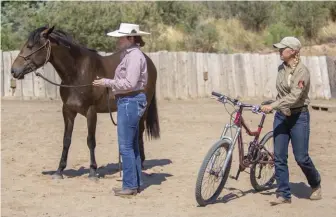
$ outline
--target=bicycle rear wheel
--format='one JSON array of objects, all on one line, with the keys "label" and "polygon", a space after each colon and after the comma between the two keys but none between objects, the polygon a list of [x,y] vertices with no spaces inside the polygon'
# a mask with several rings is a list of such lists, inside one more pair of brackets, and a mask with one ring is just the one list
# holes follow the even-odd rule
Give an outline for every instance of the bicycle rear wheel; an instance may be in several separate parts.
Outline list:
[{"label": "bicycle rear wheel", "polygon": [[[250,171],[250,178],[251,184],[256,191],[262,191],[270,189],[275,180],[274,156],[273,145],[273,132],[271,131],[266,134],[261,141],[260,144],[263,148],[260,151],[260,159],[256,162],[252,164]],[[262,177],[262,172],[266,176]]]},{"label": "bicycle rear wheel", "polygon": [[[195,194],[197,203],[201,206],[204,206],[211,203],[217,199],[223,188],[228,178],[231,166],[232,161],[232,157],[230,157],[229,161],[226,168],[222,169],[225,161],[228,156],[227,155],[231,143],[227,140],[220,140],[214,144],[208,152],[203,161],[198,174],[196,185]],[[214,189],[209,191],[207,188],[206,184],[210,184]],[[223,153],[226,153],[224,158],[221,159]],[[218,187],[214,187],[215,183]]]}]

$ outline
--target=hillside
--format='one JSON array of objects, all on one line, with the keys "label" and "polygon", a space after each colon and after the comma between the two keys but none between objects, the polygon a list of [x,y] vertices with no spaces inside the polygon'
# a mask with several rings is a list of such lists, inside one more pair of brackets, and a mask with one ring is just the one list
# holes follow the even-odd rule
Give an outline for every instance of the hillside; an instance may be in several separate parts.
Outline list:
[{"label": "hillside", "polygon": [[174,51],[214,52],[223,53],[252,52],[274,52],[271,45],[285,36],[292,35],[298,37],[306,48],[302,49],[304,54],[323,54],[334,55],[336,38],[336,2],[189,2],[77,2],[41,1],[33,2],[1,1],[1,50],[16,50],[20,48],[32,30],[48,23],[71,34],[79,43],[101,51],[112,52],[115,48],[115,39],[106,36],[106,32],[116,29],[121,22],[130,22],[140,24],[141,28],[152,33],[150,36],[143,38],[146,42],[145,51],[152,52],[163,50]]}]

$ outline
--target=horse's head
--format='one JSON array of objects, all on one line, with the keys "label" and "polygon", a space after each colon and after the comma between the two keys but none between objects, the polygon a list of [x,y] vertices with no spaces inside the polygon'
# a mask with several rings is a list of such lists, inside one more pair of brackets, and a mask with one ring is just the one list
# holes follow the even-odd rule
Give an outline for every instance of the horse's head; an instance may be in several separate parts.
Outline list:
[{"label": "horse's head", "polygon": [[[41,67],[49,61],[55,58],[54,54],[51,50],[57,47],[72,51],[72,53],[76,53],[76,57],[80,57],[80,52],[75,51],[85,50],[91,52],[97,53],[96,50],[87,48],[75,42],[71,36],[63,31],[54,29],[54,26],[50,28],[47,24],[47,26],[38,28],[31,32],[27,41],[26,41],[19,54],[14,61],[12,65],[11,72],[13,77],[19,79],[23,79],[25,74],[32,72]],[[62,52],[59,58],[66,58]]]},{"label": "horse's head", "polygon": [[23,46],[19,54],[14,61],[11,68],[11,73],[13,77],[19,79],[23,79],[25,74],[27,74],[41,67],[49,61],[51,50],[52,42],[53,44],[52,38],[49,37],[54,30],[54,26],[50,28],[48,26],[44,27],[41,27],[31,32],[28,39]]}]

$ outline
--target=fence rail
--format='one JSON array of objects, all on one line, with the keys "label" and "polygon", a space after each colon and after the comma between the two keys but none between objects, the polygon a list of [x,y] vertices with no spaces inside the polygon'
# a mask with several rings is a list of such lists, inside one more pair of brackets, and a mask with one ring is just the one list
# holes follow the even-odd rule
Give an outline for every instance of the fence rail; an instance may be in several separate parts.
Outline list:
[{"label": "fence rail", "polygon": [[[158,70],[157,91],[157,95],[158,99],[178,99],[197,98],[210,96],[212,90],[225,93],[233,97],[252,98],[274,98],[276,95],[275,82],[277,74],[277,68],[281,61],[277,53],[267,54],[225,54],[182,52],[167,52],[148,53]],[[8,52],[1,52],[1,97],[6,98],[33,99],[59,99],[59,88],[47,82],[31,73],[26,75],[24,80],[17,80],[15,89],[10,88],[10,83],[11,77],[10,72],[11,64],[18,55],[18,51],[12,51]],[[311,77],[311,86],[310,97],[313,99],[325,99],[336,98],[336,57],[318,56],[301,56],[303,63],[307,66],[310,71]],[[60,78],[52,65],[49,63],[42,68],[37,70],[52,81],[61,82]],[[102,56],[109,55],[103,52],[99,52]]]}]

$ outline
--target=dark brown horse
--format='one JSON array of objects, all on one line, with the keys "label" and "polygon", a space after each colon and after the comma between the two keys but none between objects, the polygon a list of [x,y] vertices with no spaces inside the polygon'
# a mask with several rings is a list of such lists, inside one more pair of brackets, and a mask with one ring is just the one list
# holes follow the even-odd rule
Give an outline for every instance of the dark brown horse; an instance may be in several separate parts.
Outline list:
[{"label": "dark brown horse", "polygon": [[[116,103],[111,91],[103,87],[96,87],[91,85],[93,80],[99,77],[113,78],[116,68],[120,61],[120,51],[108,56],[101,56],[95,50],[89,49],[76,43],[68,34],[60,30],[56,30],[47,26],[38,28],[32,32],[12,65],[11,72],[13,77],[17,79],[24,79],[24,75],[34,71],[50,61],[53,66],[62,80],[60,90],[60,94],[63,104],[62,113],[63,111],[64,125],[63,149],[58,169],[53,175],[53,178],[63,178],[62,172],[66,168],[68,153],[71,141],[75,118],[78,113],[86,117],[88,131],[87,142],[90,152],[90,169],[89,178],[97,179],[97,166],[95,157],[97,113],[109,113],[109,105],[112,112],[116,111]],[[151,59],[146,55],[148,70],[148,83],[145,90],[148,103],[146,111],[140,122],[140,132],[139,141],[142,164],[145,159],[143,136],[146,124],[146,131],[149,138],[160,138],[160,131],[156,100],[155,94],[157,74],[156,68]]]}]

